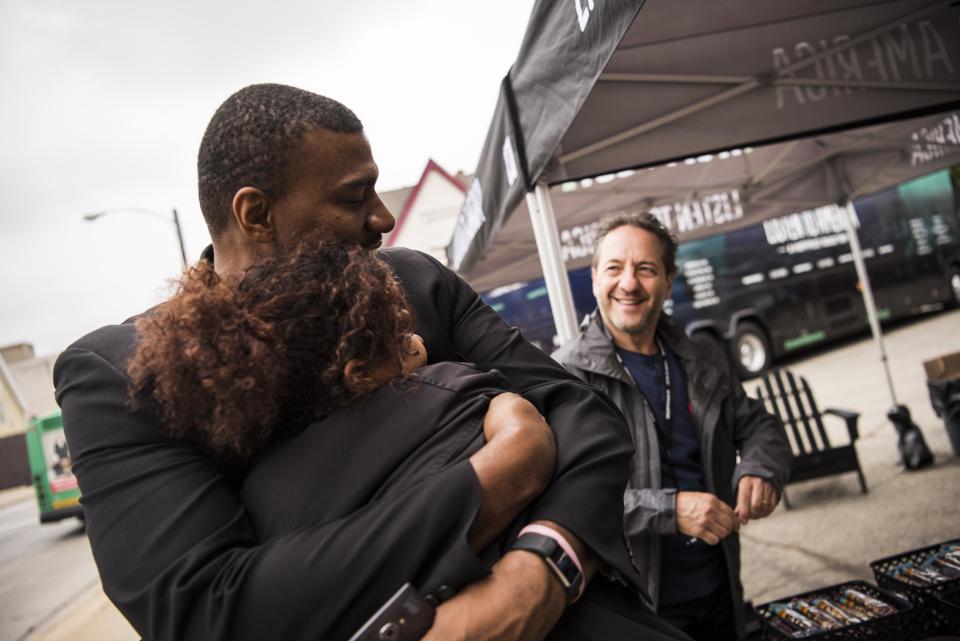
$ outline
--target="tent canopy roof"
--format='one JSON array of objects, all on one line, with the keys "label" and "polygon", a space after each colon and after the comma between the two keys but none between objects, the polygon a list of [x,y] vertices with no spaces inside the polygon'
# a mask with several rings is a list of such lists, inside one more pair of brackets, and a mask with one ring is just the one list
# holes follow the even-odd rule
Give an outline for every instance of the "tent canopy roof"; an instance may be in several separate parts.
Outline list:
[{"label": "tent canopy roof", "polygon": [[[641,4],[633,0],[557,2],[537,1],[518,58],[506,77],[477,170],[448,253],[451,264],[482,290],[507,263],[490,263],[495,239],[510,236],[503,242],[518,253],[532,254],[533,245],[518,229],[530,226],[525,216],[513,216],[524,196],[539,179],[556,184],[751,147],[731,162],[698,163],[699,175],[666,176],[660,169],[657,178],[616,180],[578,200],[577,220],[618,209],[748,185],[758,200],[815,200],[813,178],[787,195],[775,186],[785,172],[796,178],[804,162],[816,165],[815,158],[831,158],[842,152],[857,191],[882,188],[903,175],[892,169],[895,157],[904,158],[904,141],[892,133],[886,158],[877,144],[867,150],[873,164],[852,161],[860,143],[855,137],[828,139],[825,134],[907,118],[942,113],[960,106],[960,8],[947,0],[649,0]],[[713,171],[723,163],[748,165],[737,172]],[[788,148],[770,144],[814,137]],[[883,171],[862,182],[858,172]],[[571,222],[557,211],[563,228]]]}]

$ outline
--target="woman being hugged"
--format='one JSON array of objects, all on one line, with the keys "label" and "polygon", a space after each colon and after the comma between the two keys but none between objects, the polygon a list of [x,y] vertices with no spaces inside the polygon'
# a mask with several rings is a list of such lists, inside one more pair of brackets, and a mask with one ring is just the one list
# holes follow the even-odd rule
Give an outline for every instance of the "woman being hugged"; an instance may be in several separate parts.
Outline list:
[{"label": "woman being hugged", "polygon": [[[351,586],[331,586],[331,590],[357,594],[348,612],[313,613],[311,627],[319,637],[346,638],[406,581],[431,594],[465,587],[446,583],[443,573],[453,567],[477,581],[487,574],[486,564],[501,554],[514,533],[511,523],[549,482],[555,458],[553,435],[533,406],[515,394],[504,393],[505,381],[495,372],[484,373],[459,362],[428,365],[425,347],[413,331],[413,316],[389,267],[367,249],[307,238],[291,256],[263,261],[234,280],[222,279],[204,262],[186,273],[175,296],[136,323],[140,339],[130,369],[134,403],[154,403],[170,436],[203,447],[236,484],[261,539],[267,541],[312,525],[332,522],[361,510],[375,510],[382,499],[437,502],[445,480],[471,474],[486,480],[494,495],[511,495],[510,502],[481,500],[468,530],[455,533],[464,543],[433,557],[428,549],[406,551],[387,567],[365,563],[364,540],[357,541],[353,555],[338,561],[356,569]],[[270,636],[284,638],[284,622],[270,621]],[[426,519],[424,529],[444,526]],[[517,460],[516,452],[526,452],[527,460]]]}]

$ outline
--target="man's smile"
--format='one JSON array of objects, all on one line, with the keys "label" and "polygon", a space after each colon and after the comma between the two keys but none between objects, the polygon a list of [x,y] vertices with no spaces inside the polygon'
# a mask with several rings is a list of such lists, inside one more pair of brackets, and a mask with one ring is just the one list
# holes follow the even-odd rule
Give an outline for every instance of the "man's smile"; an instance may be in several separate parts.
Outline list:
[{"label": "man's smile", "polygon": [[621,295],[612,294],[610,297],[613,301],[623,306],[638,306],[649,300],[649,297],[644,297]]}]

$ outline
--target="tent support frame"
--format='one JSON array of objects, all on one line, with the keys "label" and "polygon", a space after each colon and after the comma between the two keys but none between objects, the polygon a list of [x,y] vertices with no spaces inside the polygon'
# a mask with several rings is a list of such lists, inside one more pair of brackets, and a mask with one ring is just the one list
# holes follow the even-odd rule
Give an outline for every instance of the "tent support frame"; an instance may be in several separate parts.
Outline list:
[{"label": "tent support frame", "polygon": [[545,181],[539,181],[533,189],[525,195],[551,308],[559,340],[561,344],[573,339],[578,334],[578,329],[569,280],[565,270],[557,225],[548,186]]},{"label": "tent support frame", "polygon": [[898,404],[884,342],[871,285],[857,231],[854,225],[856,217],[856,211],[852,201],[848,200],[838,205],[844,215],[842,217],[844,221],[857,275],[861,285],[861,292],[865,305],[869,323],[885,376],[891,400],[895,408]]}]

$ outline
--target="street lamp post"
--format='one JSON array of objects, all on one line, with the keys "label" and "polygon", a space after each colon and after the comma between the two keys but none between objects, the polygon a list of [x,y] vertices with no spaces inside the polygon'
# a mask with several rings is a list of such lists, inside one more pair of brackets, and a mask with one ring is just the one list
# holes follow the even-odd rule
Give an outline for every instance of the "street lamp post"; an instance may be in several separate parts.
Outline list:
[{"label": "street lamp post", "polygon": [[[171,222],[171,217],[149,209],[138,207],[122,207],[88,213],[83,216],[84,220],[91,222],[101,217],[109,214],[127,212],[132,212],[144,214],[170,222]],[[172,212],[172,221],[176,231],[181,257],[182,266],[186,268],[188,264],[183,235],[177,210],[173,207]]]}]

